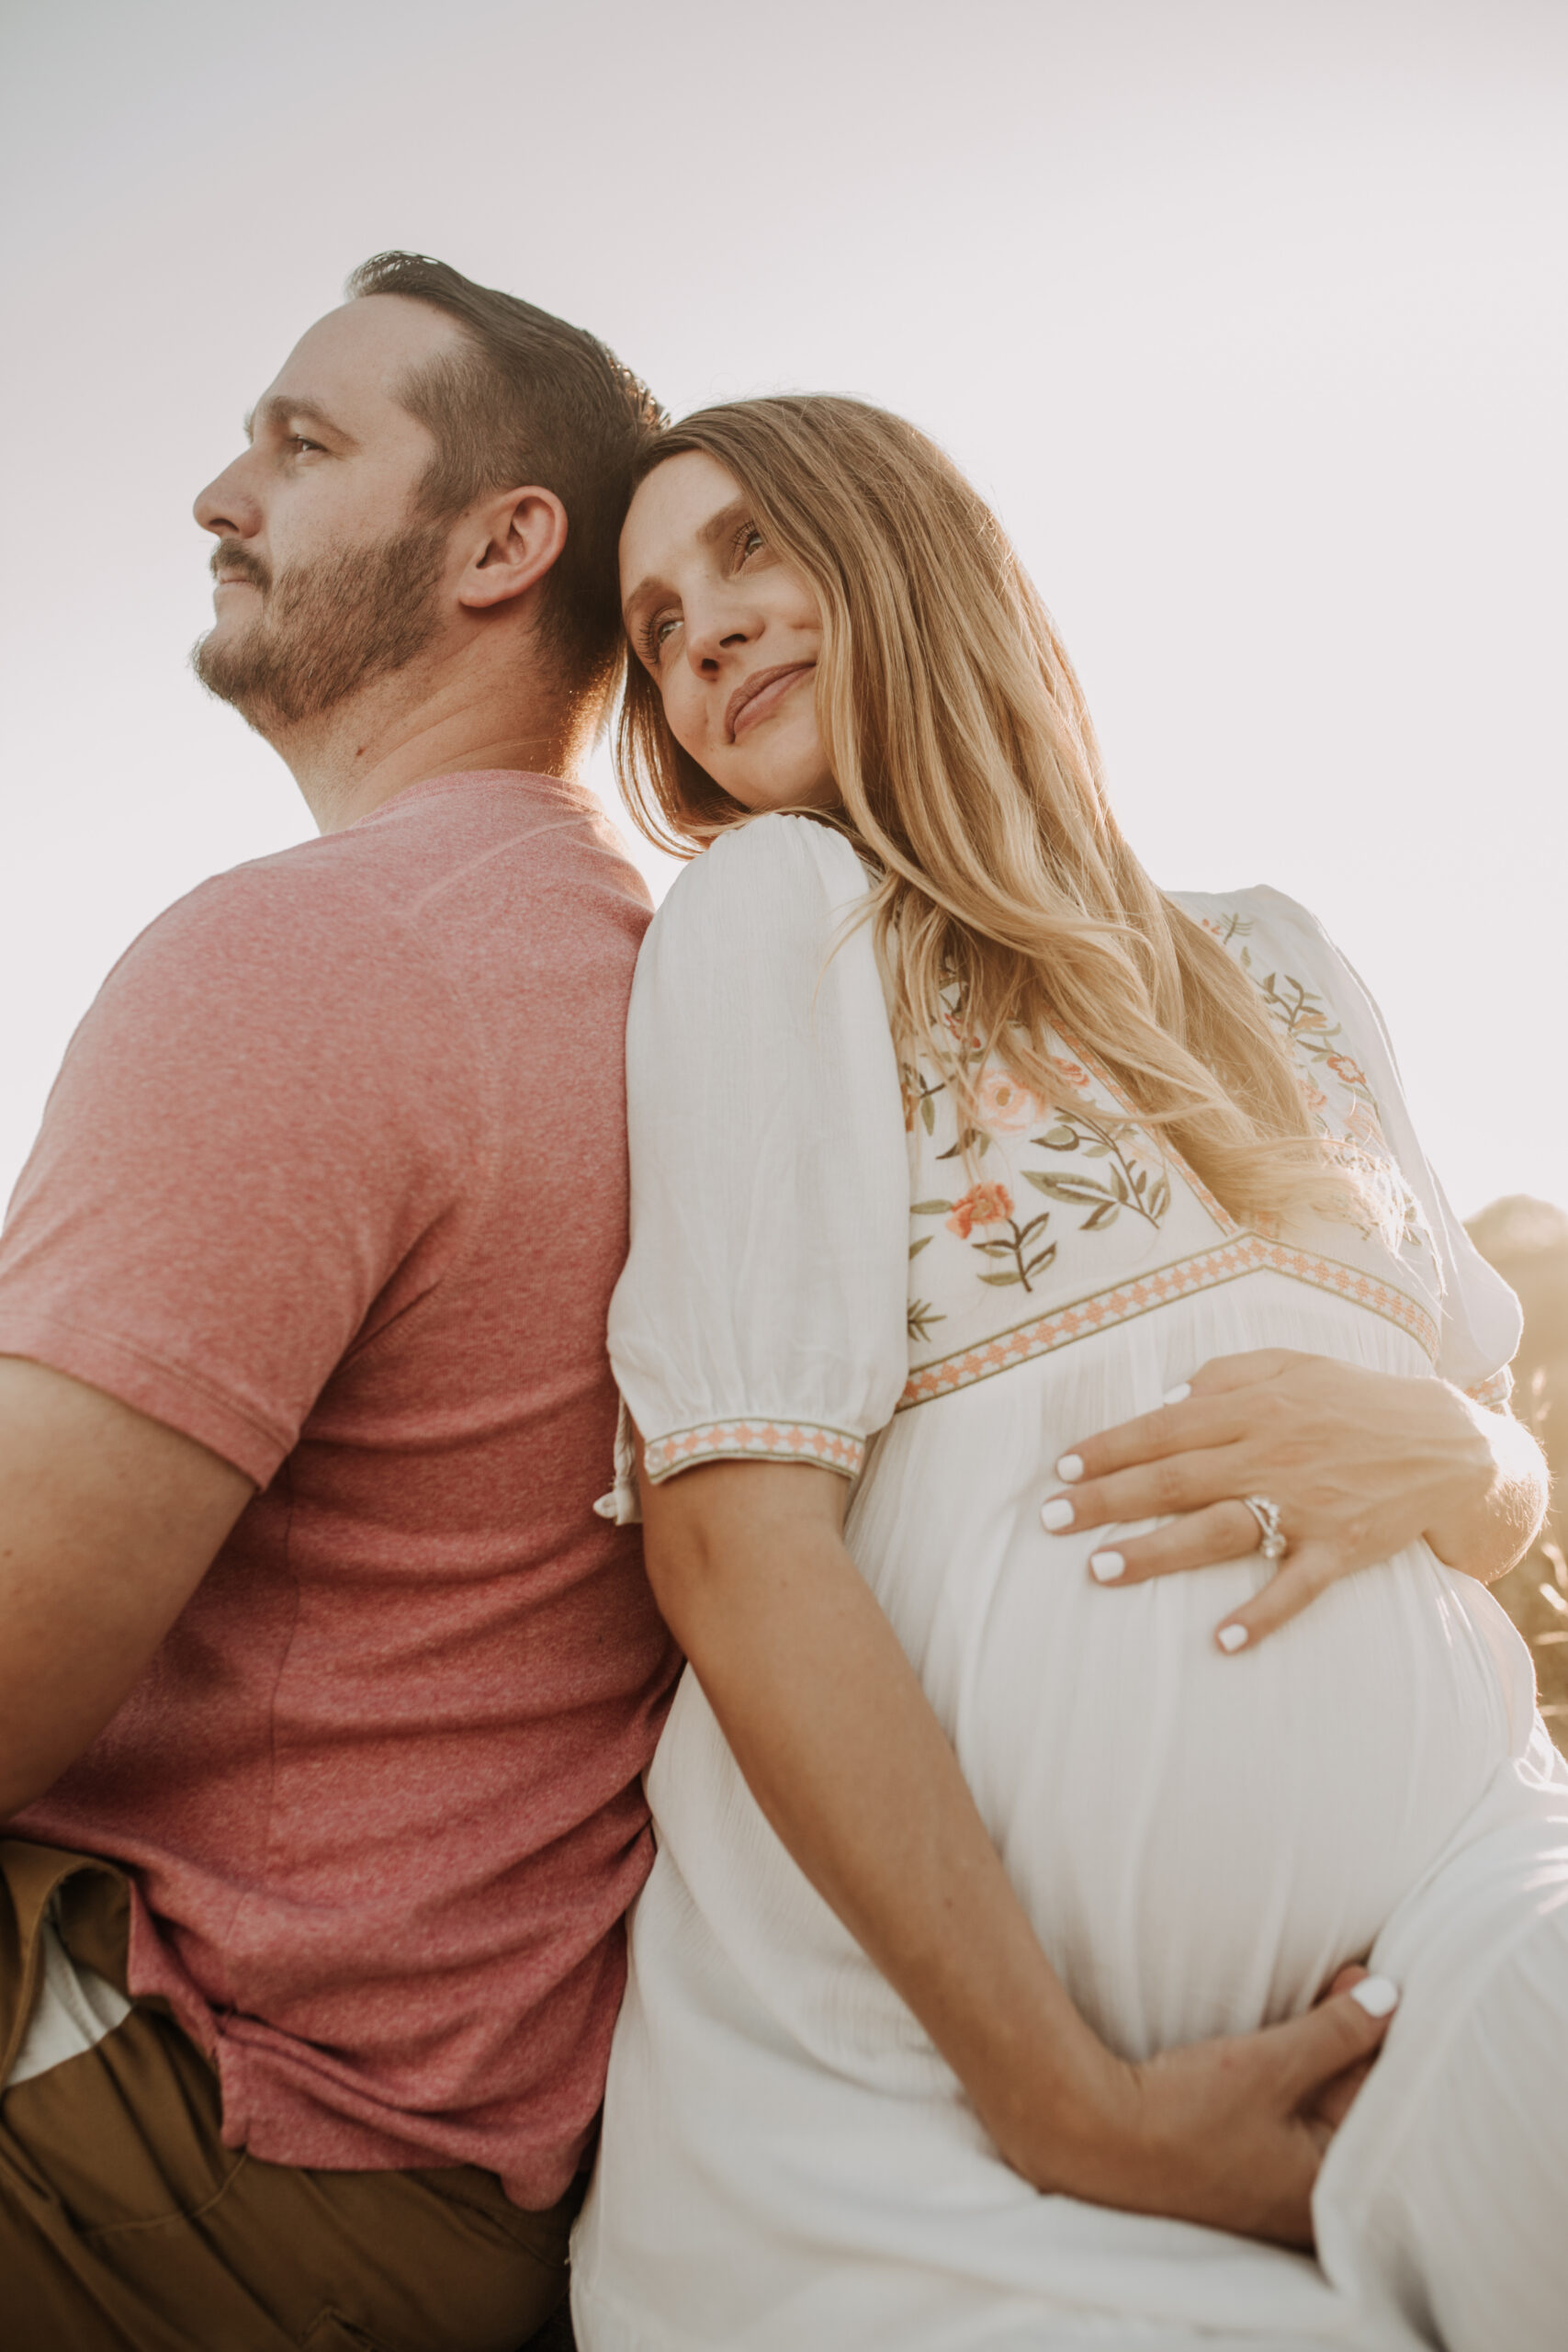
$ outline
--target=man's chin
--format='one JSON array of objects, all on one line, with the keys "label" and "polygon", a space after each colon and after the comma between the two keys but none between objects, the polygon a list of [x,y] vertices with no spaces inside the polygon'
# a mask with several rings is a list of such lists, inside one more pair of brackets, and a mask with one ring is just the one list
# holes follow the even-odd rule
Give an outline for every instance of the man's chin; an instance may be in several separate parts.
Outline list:
[{"label": "man's chin", "polygon": [[258,659],[254,629],[226,628],[220,622],[193,645],[189,658],[190,666],[199,683],[210,695],[232,707],[254,730],[270,739],[285,721],[268,684],[269,663]]}]

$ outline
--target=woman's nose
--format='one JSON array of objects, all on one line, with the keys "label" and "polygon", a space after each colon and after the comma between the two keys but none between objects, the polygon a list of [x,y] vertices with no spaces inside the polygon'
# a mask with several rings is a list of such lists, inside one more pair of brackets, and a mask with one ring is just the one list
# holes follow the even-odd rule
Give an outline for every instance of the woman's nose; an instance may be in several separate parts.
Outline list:
[{"label": "woman's nose", "polygon": [[686,616],[685,649],[688,660],[700,673],[709,674],[719,666],[722,654],[749,643],[756,631],[746,616],[731,608]]}]

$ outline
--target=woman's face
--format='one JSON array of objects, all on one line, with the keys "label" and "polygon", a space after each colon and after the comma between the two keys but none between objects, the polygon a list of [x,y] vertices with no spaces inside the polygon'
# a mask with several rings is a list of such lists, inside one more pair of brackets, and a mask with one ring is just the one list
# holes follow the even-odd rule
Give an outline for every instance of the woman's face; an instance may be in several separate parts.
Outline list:
[{"label": "woman's face", "polygon": [[751,521],[744,493],[727,469],[705,453],[687,451],[660,464],[637,491],[619,541],[623,612],[633,650],[657,682],[669,727],[682,747],[732,799],[754,812],[792,806],[834,807],[839,799],[818,732],[814,688],[821,634],[817,600],[806,581],[769,548]]}]

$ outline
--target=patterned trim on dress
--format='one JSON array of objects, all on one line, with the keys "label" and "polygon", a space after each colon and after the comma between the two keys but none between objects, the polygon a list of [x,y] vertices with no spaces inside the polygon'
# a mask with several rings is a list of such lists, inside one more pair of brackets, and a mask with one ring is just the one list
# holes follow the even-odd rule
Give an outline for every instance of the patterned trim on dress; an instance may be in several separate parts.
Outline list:
[{"label": "patterned trim on dress", "polygon": [[858,1476],[865,1457],[866,1441],[829,1426],[764,1419],[748,1419],[702,1424],[663,1435],[645,1446],[644,1470],[654,1485],[674,1473],[695,1464],[723,1459],[747,1459],[815,1463],[852,1477]]},{"label": "patterned trim on dress", "polygon": [[1501,1409],[1509,1407],[1514,1386],[1513,1374],[1509,1366],[1504,1366],[1479,1383],[1465,1389],[1464,1394],[1472,1401],[1488,1409]]},{"label": "patterned trim on dress", "polygon": [[1435,1363],[1438,1340],[1438,1326],[1427,1310],[1393,1286],[1352,1266],[1253,1235],[1244,1236],[1052,1312],[912,1373],[896,1409],[903,1410],[971,1385],[1099,1330],[1134,1319],[1167,1304],[1262,1269],[1285,1274],[1377,1312],[1416,1339]]}]

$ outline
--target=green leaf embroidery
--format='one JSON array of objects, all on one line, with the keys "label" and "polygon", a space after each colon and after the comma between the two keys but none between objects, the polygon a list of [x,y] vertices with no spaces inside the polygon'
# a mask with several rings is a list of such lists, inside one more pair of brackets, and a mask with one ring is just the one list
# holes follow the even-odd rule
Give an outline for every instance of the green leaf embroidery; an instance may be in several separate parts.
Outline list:
[{"label": "green leaf embroidery", "polygon": [[1091,1178],[1031,1171],[1026,1171],[1030,1182],[1053,1199],[1077,1204],[1101,1203],[1106,1199],[1106,1188]]}]

